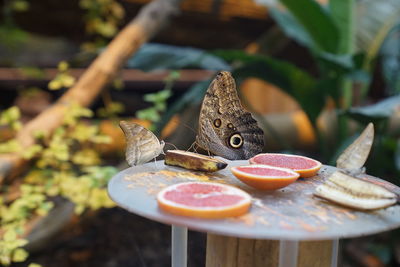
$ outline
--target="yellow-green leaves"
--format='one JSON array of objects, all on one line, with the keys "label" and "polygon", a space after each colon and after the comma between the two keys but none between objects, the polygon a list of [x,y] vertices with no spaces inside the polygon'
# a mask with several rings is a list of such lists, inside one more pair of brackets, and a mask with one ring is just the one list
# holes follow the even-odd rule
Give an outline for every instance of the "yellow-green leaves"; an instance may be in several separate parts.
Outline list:
[{"label": "yellow-green leaves", "polygon": [[64,61],[61,61],[58,65],[58,70],[59,72],[54,79],[49,82],[48,87],[51,90],[58,90],[62,88],[68,88],[74,85],[75,81],[74,77],[70,75],[68,71],[69,67],[68,63]]},{"label": "yellow-green leaves", "polygon": [[75,104],[71,104],[64,118],[64,124],[69,125],[75,125],[79,119],[85,118],[89,118],[93,116],[93,112],[90,109],[79,106],[81,105]]},{"label": "yellow-green leaves", "polygon": [[[14,262],[25,261],[28,255],[22,247],[28,242],[20,237],[27,233],[23,233],[27,223],[33,218],[47,215],[53,209],[54,203],[48,200],[58,195],[75,203],[75,213],[80,214],[89,209],[98,209],[104,207],[111,207],[115,204],[110,200],[106,191],[107,181],[117,172],[116,168],[109,166],[101,166],[102,161],[101,156],[96,149],[98,144],[107,143],[111,141],[110,137],[100,133],[99,126],[87,120],[93,116],[93,112],[74,103],[69,108],[62,124],[51,134],[43,132],[35,132],[36,144],[21,151],[19,144],[15,139],[0,143],[0,152],[21,152],[22,156],[32,161],[32,168],[23,179],[21,185],[15,189],[14,196],[9,196],[3,187],[0,197],[0,265],[8,265]],[[0,117],[0,123],[9,125],[18,121],[20,116],[19,110],[14,107],[7,110]],[[62,72],[67,66],[61,64],[59,67]]]},{"label": "yellow-green leaves", "polygon": [[[20,121],[21,114],[19,108],[15,106],[13,106],[9,108],[0,113],[0,126],[7,126],[14,131],[17,131],[21,129],[22,125]],[[21,148],[18,142],[14,139],[11,139],[6,141],[0,140],[0,153],[12,153],[17,152],[21,150]]]},{"label": "yellow-green leaves", "polygon": [[151,103],[152,106],[145,109],[139,110],[136,112],[136,116],[140,119],[147,120],[151,121],[152,123],[156,123],[160,121],[161,117],[161,113],[165,112],[167,105],[167,100],[171,97],[172,93],[172,87],[175,81],[180,78],[180,73],[176,71],[172,71],[165,80],[165,85],[164,89],[155,93],[147,94],[143,97],[145,101]]},{"label": "yellow-green leaves", "polygon": [[20,262],[24,261],[27,257],[28,255],[26,251],[21,248],[23,246],[27,244],[29,242],[26,240],[18,237],[17,231],[13,230],[6,230],[6,232],[5,232],[0,240],[0,264],[5,265],[9,265],[12,261],[16,262]]},{"label": "yellow-green leaves", "polygon": [[9,205],[5,205],[2,201],[0,204],[0,222],[1,230],[4,234],[0,238],[0,264],[4,265],[8,265],[12,262],[20,262],[25,261],[29,254],[22,248],[29,242],[19,236],[24,233],[24,226],[28,219],[36,214],[43,216],[47,214],[49,210],[53,207],[53,203],[48,201],[46,196],[44,193],[44,187],[24,184],[20,188],[20,197],[13,201]]},{"label": "yellow-green leaves", "polygon": [[113,0],[80,0],[79,4],[81,8],[87,11],[85,18],[86,22],[86,28],[87,32],[92,34],[99,35],[106,38],[111,38],[117,33],[118,27],[124,16],[125,12],[121,5],[117,1]]},{"label": "yellow-green leaves", "polygon": [[21,122],[19,120],[21,115],[20,112],[19,108],[15,106],[13,106],[8,109],[4,111],[0,114],[0,125],[9,125],[11,128],[12,129],[16,131],[20,129],[22,126]]},{"label": "yellow-green leaves", "polygon": [[20,151],[21,148],[19,144],[16,139],[13,139],[0,143],[0,153],[11,153]]},{"label": "yellow-green leaves", "polygon": [[118,102],[111,102],[105,104],[105,107],[101,108],[99,108],[97,112],[98,116],[103,117],[111,117],[115,116],[120,113],[122,113],[125,109],[124,105],[122,103]]},{"label": "yellow-green leaves", "polygon": [[85,149],[78,151],[74,154],[72,158],[72,162],[77,165],[88,166],[90,166],[100,164],[100,159],[98,153],[93,149]]}]

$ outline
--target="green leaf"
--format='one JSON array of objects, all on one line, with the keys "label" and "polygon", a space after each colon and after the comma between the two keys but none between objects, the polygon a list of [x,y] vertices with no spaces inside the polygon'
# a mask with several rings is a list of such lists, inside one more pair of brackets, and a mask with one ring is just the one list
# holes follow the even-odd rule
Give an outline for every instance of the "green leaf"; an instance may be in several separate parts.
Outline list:
[{"label": "green leaf", "polygon": [[28,256],[28,255],[27,251],[21,248],[16,248],[18,249],[14,250],[12,258],[12,261],[17,262],[22,262],[26,260]]},{"label": "green leaf", "polygon": [[23,12],[28,10],[29,9],[29,5],[30,5],[28,1],[22,0],[14,0],[13,2],[12,0],[11,6],[12,4],[12,9],[13,9],[18,12]]},{"label": "green leaf", "polygon": [[276,4],[271,4],[271,1],[262,0],[258,0],[257,3],[265,5],[270,8],[271,14],[277,22],[288,35],[303,44],[312,49],[316,49],[332,53],[336,53],[338,50],[340,39],[340,33],[330,14],[320,5],[314,0],[279,0],[282,2],[290,13],[289,15],[287,11],[281,11],[282,7],[278,9]]},{"label": "green leaf", "polygon": [[372,121],[378,122],[379,121],[390,118],[396,111],[400,105],[400,95],[390,97],[379,102],[375,104],[363,107],[357,107],[351,108],[344,114],[346,114],[361,122],[366,123]]},{"label": "green leaf", "polygon": [[17,233],[13,230],[9,230],[7,231],[6,231],[3,237],[4,241],[8,242],[13,241],[17,239]]},{"label": "green leaf", "polygon": [[0,114],[0,124],[10,124],[20,119],[21,114],[19,109],[17,106],[13,106],[4,111]]},{"label": "green leaf", "polygon": [[382,60],[382,71],[386,86],[386,92],[390,95],[400,93],[400,32],[400,22],[389,34],[386,39],[382,46],[380,53]]},{"label": "green leaf", "polygon": [[357,13],[357,20],[356,47],[358,51],[364,51],[367,53],[364,65],[366,69],[370,68],[370,63],[376,56],[383,42],[390,31],[399,21],[400,5],[400,1],[396,0],[387,0],[383,1],[369,0],[357,1],[356,11]]},{"label": "green leaf", "polygon": [[270,8],[269,12],[272,17],[275,21],[282,29],[286,34],[288,36],[292,38],[300,44],[311,49],[316,48],[316,46],[314,42],[309,34],[301,24],[294,18],[292,14],[275,8]]},{"label": "green leaf", "polygon": [[339,46],[337,52],[341,54],[348,54],[353,52],[354,40],[355,25],[354,20],[355,15],[354,12],[354,7],[355,5],[354,0],[329,0],[329,6],[331,13],[333,19],[338,27],[340,34]]},{"label": "green leaf", "polygon": [[186,106],[199,104],[202,100],[208,87],[212,80],[210,79],[203,81],[199,82],[190,87],[182,96],[171,105],[163,115],[156,125],[155,133],[157,136],[171,118],[175,114],[183,110]]},{"label": "green leaf", "polygon": [[21,150],[21,146],[19,142],[15,139],[13,139],[0,143],[0,153],[10,153],[17,152]]},{"label": "green leaf", "polygon": [[173,93],[169,90],[162,90],[155,93],[147,94],[144,96],[144,100],[147,102],[155,103],[160,102],[166,101],[172,94]]},{"label": "green leaf", "polygon": [[151,107],[152,108],[149,108],[137,111],[136,113],[136,117],[143,120],[149,120],[153,122],[156,122],[160,120],[160,115],[156,109]]},{"label": "green leaf", "polygon": [[395,166],[397,170],[400,170],[400,140],[397,140],[396,145],[396,146],[394,154],[394,160]]},{"label": "green leaf", "polygon": [[39,153],[43,150],[43,147],[41,145],[35,144],[24,150],[24,151],[22,155],[24,159],[30,159],[37,155]]},{"label": "green leaf", "polygon": [[321,111],[325,103],[325,98],[326,92],[318,87],[316,80],[307,73],[293,65],[289,63],[264,56],[258,55],[251,55],[239,50],[225,50],[223,51],[216,51],[215,53],[228,61],[233,60],[241,62],[242,66],[234,70],[233,74],[237,81],[239,83],[246,78],[251,77],[256,77],[266,81],[275,85],[294,97],[297,100],[312,122],[314,122]]},{"label": "green leaf", "polygon": [[288,9],[302,25],[307,31],[315,43],[317,47],[327,52],[335,53],[338,51],[340,36],[338,29],[330,15],[314,0],[280,0]]},{"label": "green leaf", "polygon": [[212,55],[200,49],[159,44],[152,43],[143,45],[135,55],[134,57],[127,61],[127,67],[132,68],[137,68],[146,71],[164,70],[188,68],[196,68],[216,70],[229,70],[230,66],[225,62],[219,58]]}]

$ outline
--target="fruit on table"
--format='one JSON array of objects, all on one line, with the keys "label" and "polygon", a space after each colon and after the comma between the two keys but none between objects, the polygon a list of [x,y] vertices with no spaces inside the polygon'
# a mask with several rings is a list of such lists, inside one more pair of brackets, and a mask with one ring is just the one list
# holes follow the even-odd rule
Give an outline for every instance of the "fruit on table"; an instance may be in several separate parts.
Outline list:
[{"label": "fruit on table", "polygon": [[286,154],[274,153],[262,153],[250,158],[249,162],[252,164],[262,164],[267,165],[284,168],[288,168],[300,174],[300,177],[305,178],[311,177],[316,175],[322,165],[319,161],[303,156]]},{"label": "fruit on table", "polygon": [[163,211],[177,215],[201,218],[214,219],[238,216],[246,214],[251,204],[251,196],[242,190],[231,186],[217,183],[203,182],[187,182],[185,183],[180,183],[167,187],[158,193],[157,198],[158,205]]},{"label": "fruit on table", "polygon": [[240,180],[246,184],[252,187],[262,190],[273,190],[285,187],[294,182],[298,179],[300,175],[298,173],[286,168],[282,168],[264,165],[249,165],[247,166],[239,166],[231,168],[231,172]]},{"label": "fruit on table", "polygon": [[179,150],[168,150],[165,154],[165,164],[168,165],[181,167],[186,169],[193,170],[211,172],[217,171],[223,169],[227,166],[226,162],[216,158],[210,157],[196,153]]},{"label": "fruit on table", "polygon": [[379,185],[353,177],[343,173],[336,171],[329,177],[324,184],[318,186],[314,194],[319,197],[323,198],[341,205],[362,210],[372,210],[387,207],[395,204],[398,200],[398,196],[394,193]]}]

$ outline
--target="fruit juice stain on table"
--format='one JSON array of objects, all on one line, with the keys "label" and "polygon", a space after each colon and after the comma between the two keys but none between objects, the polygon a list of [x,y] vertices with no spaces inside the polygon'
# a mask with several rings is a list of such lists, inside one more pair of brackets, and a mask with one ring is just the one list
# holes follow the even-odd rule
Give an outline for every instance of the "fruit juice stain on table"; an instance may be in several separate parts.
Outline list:
[{"label": "fruit juice stain on table", "polygon": [[[162,223],[185,226],[191,229],[211,233],[244,238],[282,240],[317,240],[353,237],[375,233],[400,227],[400,206],[396,205],[388,208],[366,212],[354,210],[342,207],[313,196],[314,189],[337,169],[329,166],[323,166],[316,176],[304,179],[300,179],[284,188],[272,191],[260,191],[246,185],[239,180],[231,173],[230,168],[236,166],[247,165],[249,161],[227,161],[229,165],[226,169],[213,173],[194,172],[175,167],[164,165],[163,160],[129,168],[121,172],[111,179],[108,187],[110,196],[118,205],[136,214]],[[157,193],[167,186],[178,183],[194,181],[223,183],[237,187],[252,195],[252,205],[248,214],[242,216],[223,219],[200,219],[169,214],[159,209],[156,198]],[[383,180],[366,175],[361,178],[376,183],[377,183],[400,195],[400,188]]]}]

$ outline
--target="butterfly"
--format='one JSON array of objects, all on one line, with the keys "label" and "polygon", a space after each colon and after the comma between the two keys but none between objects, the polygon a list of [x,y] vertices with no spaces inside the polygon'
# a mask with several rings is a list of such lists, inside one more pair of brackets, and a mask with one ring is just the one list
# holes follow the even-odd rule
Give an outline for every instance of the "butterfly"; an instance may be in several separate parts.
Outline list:
[{"label": "butterfly", "polygon": [[149,161],[163,153],[164,145],[165,145],[164,140],[160,142],[158,138],[149,130],[138,124],[132,122],[122,121],[119,124],[125,135],[126,140],[127,144],[126,149],[126,160],[130,166],[140,165]]},{"label": "butterfly", "polygon": [[347,173],[351,175],[356,175],[361,173],[365,171],[363,167],[370,153],[374,138],[374,126],[370,122],[357,139],[354,140],[342,153],[338,158],[336,162],[336,167]]},{"label": "butterfly", "polygon": [[242,107],[236,89],[235,81],[230,73],[226,71],[222,71],[217,74],[207,90],[201,106],[196,140],[196,144],[200,147],[214,154],[231,160],[248,159],[257,154],[262,152],[264,145],[264,136],[263,132],[258,126],[256,121],[249,112]]}]

